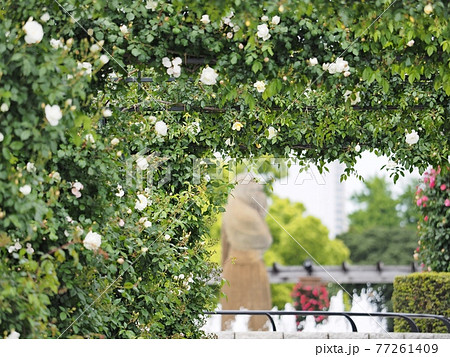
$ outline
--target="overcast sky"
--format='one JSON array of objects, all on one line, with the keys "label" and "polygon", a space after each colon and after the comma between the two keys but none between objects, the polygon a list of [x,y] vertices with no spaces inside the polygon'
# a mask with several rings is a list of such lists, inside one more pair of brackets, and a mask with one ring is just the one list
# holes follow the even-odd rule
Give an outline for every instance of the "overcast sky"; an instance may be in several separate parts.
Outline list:
[{"label": "overcast sky", "polygon": [[[337,173],[338,169],[337,163],[330,166],[330,172],[322,175],[314,168],[304,173],[298,174],[299,168],[298,166],[291,167],[288,178],[274,184],[274,193],[279,196],[285,198],[289,198],[294,201],[302,202],[307,207],[307,214],[313,215],[321,219],[324,224],[329,228],[332,238],[335,234],[336,227],[336,216],[339,216],[340,211],[344,210],[344,216],[358,208],[350,199],[353,194],[360,192],[364,189],[364,184],[353,176],[347,179],[339,190],[338,175]],[[407,173],[402,177],[393,186],[393,181],[386,170],[381,170],[382,166],[387,164],[389,158],[383,157],[378,157],[374,154],[365,151],[356,166],[358,173],[366,179],[375,176],[385,176],[392,184],[392,189],[395,194],[400,194],[408,183],[414,180],[416,181],[421,177],[416,170],[411,174]]]}]

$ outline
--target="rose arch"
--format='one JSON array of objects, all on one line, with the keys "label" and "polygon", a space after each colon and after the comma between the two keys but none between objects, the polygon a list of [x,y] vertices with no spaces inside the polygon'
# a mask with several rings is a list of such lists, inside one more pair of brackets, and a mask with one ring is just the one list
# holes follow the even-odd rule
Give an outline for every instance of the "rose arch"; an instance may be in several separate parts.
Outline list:
[{"label": "rose arch", "polygon": [[336,1],[319,0],[235,1],[69,0],[19,1],[5,0],[0,6],[0,301],[0,332],[5,336],[15,331],[23,337],[199,337],[203,310],[214,307],[218,286],[207,284],[217,268],[209,262],[205,241],[210,218],[220,211],[231,185],[226,181],[195,176],[194,165],[218,152],[238,159],[268,155],[276,157],[296,157],[302,164],[313,163],[322,168],[336,159],[346,165],[344,178],[352,173],[355,162],[364,150],[391,158],[393,179],[416,167],[423,172],[429,165],[445,167],[449,159],[450,29],[448,21],[450,6],[446,1],[410,0]]}]

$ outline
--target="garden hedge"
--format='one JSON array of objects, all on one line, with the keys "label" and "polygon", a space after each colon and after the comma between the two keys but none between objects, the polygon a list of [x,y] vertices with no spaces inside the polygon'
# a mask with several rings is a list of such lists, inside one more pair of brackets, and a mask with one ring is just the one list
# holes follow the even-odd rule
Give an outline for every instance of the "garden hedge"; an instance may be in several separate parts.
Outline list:
[{"label": "garden hedge", "polygon": [[[405,276],[399,276],[395,278],[394,283],[393,304],[394,312],[415,313],[423,313],[450,316],[450,273],[446,272],[428,272],[426,273],[416,273]],[[448,332],[443,323],[439,321],[430,319],[414,319],[421,332],[446,333]],[[410,332],[409,326],[405,320],[399,319],[395,319],[394,328],[394,332]]]}]

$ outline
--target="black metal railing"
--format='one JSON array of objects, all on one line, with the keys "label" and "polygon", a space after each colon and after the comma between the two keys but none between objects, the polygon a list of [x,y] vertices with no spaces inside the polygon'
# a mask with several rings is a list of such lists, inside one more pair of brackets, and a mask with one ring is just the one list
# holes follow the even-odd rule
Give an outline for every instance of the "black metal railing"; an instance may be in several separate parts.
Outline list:
[{"label": "black metal railing", "polygon": [[362,313],[364,312],[341,312],[319,311],[281,311],[259,310],[221,310],[217,311],[208,311],[204,314],[211,315],[263,315],[268,317],[274,331],[276,331],[276,325],[273,316],[287,315],[304,316],[342,316],[346,318],[350,324],[353,332],[358,332],[357,327],[352,317],[376,317],[399,318],[404,319],[408,324],[410,326],[411,332],[419,333],[420,331],[413,319],[435,319],[444,323],[444,324],[450,334],[450,320],[446,317],[441,315],[425,314],[402,313],[386,312]]}]

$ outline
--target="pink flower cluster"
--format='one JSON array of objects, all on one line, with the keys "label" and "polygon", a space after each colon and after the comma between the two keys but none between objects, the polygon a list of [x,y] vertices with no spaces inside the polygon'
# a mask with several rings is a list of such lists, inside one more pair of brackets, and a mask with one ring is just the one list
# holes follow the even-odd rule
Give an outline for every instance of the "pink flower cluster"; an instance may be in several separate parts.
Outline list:
[{"label": "pink flower cluster", "polygon": [[[436,182],[441,170],[439,166],[437,170],[431,168],[430,172],[425,172],[423,181],[425,185],[425,189],[418,187],[416,194],[416,202],[417,206],[422,207],[426,207],[429,203],[429,197],[425,193],[429,189],[433,190],[436,186]],[[439,184],[439,190],[443,192],[447,192],[448,186],[444,183]],[[444,201],[444,207],[450,207],[450,198],[446,198]],[[428,220],[427,214],[424,218],[424,221],[427,222]]]},{"label": "pink flower cluster", "polygon": [[[325,286],[320,286],[314,287],[303,285],[300,281],[294,288],[292,294],[294,301],[294,306],[296,310],[305,311],[319,311],[328,309],[329,305],[329,299],[328,292]],[[324,316],[315,316],[316,323],[322,322],[326,317]],[[297,316],[297,326],[301,321],[305,320],[305,316]]]}]

